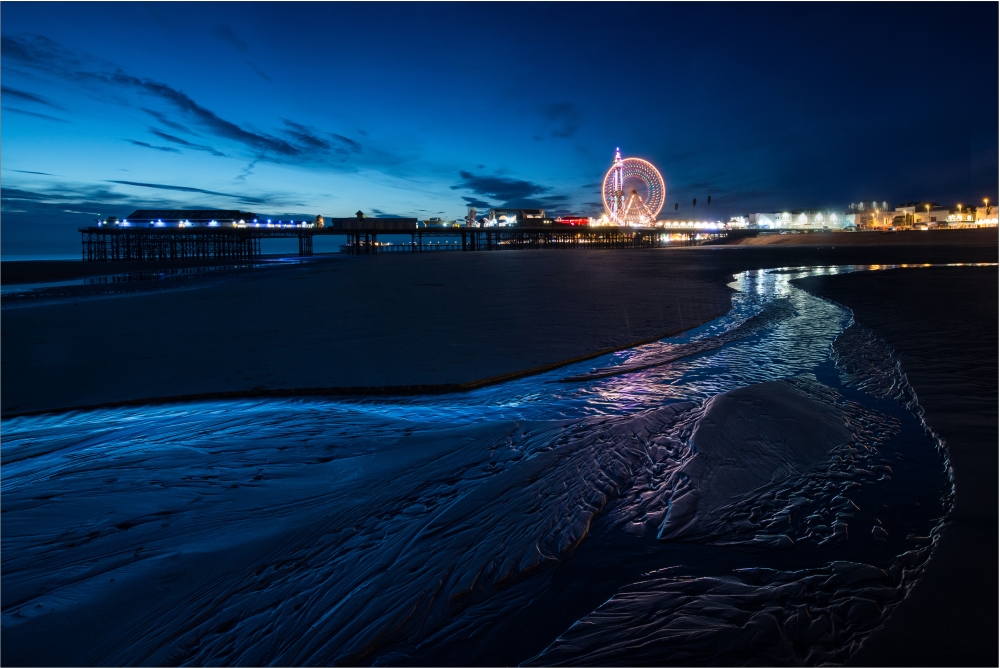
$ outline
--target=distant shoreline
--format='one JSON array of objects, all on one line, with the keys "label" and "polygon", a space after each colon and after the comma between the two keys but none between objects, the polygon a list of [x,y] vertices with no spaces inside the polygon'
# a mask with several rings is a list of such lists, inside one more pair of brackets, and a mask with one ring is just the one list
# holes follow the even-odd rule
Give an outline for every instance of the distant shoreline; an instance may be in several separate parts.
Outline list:
[{"label": "distant shoreline", "polygon": [[[945,246],[997,244],[998,232],[996,228],[989,229],[914,231],[888,233],[878,232],[792,232],[785,234],[771,232],[752,237],[742,237],[726,242],[709,244],[702,246],[659,249],[665,251],[708,247],[787,246],[840,246],[947,245]],[[39,256],[10,256],[0,259],[0,284],[9,285],[63,281],[96,276],[143,271],[168,270],[184,268],[247,264],[231,260],[176,260],[141,262],[84,262],[80,259],[31,259]],[[251,262],[271,261],[298,257],[287,253],[265,255]],[[313,258],[338,257],[340,253],[317,253]],[[615,252],[633,253],[636,249],[623,249]],[[565,252],[580,252],[576,248]]]}]

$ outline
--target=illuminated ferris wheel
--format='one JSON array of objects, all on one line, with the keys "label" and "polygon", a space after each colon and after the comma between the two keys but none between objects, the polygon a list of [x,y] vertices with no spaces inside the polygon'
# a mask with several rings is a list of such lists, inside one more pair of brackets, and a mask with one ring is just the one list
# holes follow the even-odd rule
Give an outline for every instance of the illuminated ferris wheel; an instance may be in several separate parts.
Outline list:
[{"label": "illuminated ferris wheel", "polygon": [[636,226],[652,225],[663,206],[666,194],[665,182],[656,168],[650,162],[637,158],[621,158],[620,149],[616,149],[615,161],[605,177],[602,189],[603,202],[610,222],[614,224]]}]

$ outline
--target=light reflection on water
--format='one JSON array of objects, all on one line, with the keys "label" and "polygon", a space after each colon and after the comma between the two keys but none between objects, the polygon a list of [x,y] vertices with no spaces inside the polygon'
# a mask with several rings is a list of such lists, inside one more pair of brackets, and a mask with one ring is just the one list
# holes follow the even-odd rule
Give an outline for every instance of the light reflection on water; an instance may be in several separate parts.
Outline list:
[{"label": "light reflection on water", "polygon": [[[19,630],[40,628],[63,615],[99,613],[129,586],[157,578],[173,582],[171,606],[147,605],[142,622],[82,637],[77,663],[209,663],[476,662],[462,642],[471,623],[501,628],[509,616],[545,609],[553,564],[623,559],[621,526],[654,528],[660,502],[677,494],[678,471],[694,454],[689,442],[705,402],[727,391],[795,377],[812,399],[838,406],[855,432],[855,442],[822,468],[763,490],[746,518],[738,507],[712,509],[730,518],[684,540],[693,545],[759,543],[755,555],[715,547],[710,555],[723,560],[697,580],[719,600],[717,576],[748,566],[798,574],[811,567],[824,582],[838,582],[829,564],[855,564],[838,585],[813,602],[812,618],[833,619],[841,628],[796,645],[794,662],[840,661],[901,597],[921,569],[949,494],[944,458],[912,412],[891,399],[873,397],[852,388],[830,358],[835,341],[852,321],[849,311],[793,287],[796,278],[876,267],[818,267],[744,272],[734,278],[733,308],[726,316],[667,340],[464,394],[395,398],[212,401],[19,418],[5,421],[3,457],[3,627],[7,647],[19,647]],[[567,627],[540,623],[524,653],[505,660],[523,661],[549,645],[540,663],[626,662],[641,660],[651,637],[674,638],[672,628],[650,628],[631,645],[614,621],[645,613],[628,588],[664,607],[692,598],[684,579],[646,576],[660,568],[697,568],[684,551],[646,535],[642,558],[633,557],[610,578],[603,567],[577,575],[615,585],[593,634],[556,640]],[[728,333],[778,299],[789,299],[796,315],[718,349],[636,372],[577,383],[558,382],[566,377],[654,356],[668,348]],[[693,654],[656,653],[657,662],[794,661],[785,654],[762,654],[734,639],[728,646],[690,644]],[[884,574],[875,613],[853,613],[855,630],[834,612],[859,591],[858,567]],[[833,515],[872,534],[874,522],[890,527],[889,540],[875,544],[867,537],[838,540]],[[776,534],[760,521],[778,522],[786,498],[815,512]],[[578,620],[594,610],[593,594],[559,601]],[[880,371],[907,399],[905,381],[883,351]],[[181,575],[200,563],[198,555],[217,555],[208,581]],[[744,578],[741,584],[765,605],[777,585]],[[621,640],[618,654],[578,649]],[[767,549],[780,540],[795,540],[795,550]],[[735,525],[757,527],[754,534],[730,533]],[[862,510],[844,513],[846,493]],[[680,616],[695,620],[702,613],[688,605]],[[914,553],[903,569],[894,555]],[[780,575],[794,586],[808,576]],[[632,499],[638,484],[650,492]],[[902,505],[919,497],[921,509]],[[801,622],[781,617],[779,627]],[[432,636],[433,652],[420,643]]]}]

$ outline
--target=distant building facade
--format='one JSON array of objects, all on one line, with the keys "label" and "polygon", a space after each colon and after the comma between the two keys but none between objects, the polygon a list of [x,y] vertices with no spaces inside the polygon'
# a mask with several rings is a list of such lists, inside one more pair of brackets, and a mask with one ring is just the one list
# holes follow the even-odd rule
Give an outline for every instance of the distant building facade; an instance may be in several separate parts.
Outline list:
[{"label": "distant building facade", "polygon": [[994,207],[988,215],[985,207],[943,206],[934,202],[908,202],[892,207],[886,202],[854,203],[844,212],[829,210],[798,210],[768,213],[755,213],[733,219],[742,224],[764,230],[834,230],[853,229],[862,230],[955,228],[997,225],[997,215]]},{"label": "distant building facade", "polygon": [[745,217],[750,227],[756,227],[760,229],[801,230],[843,229],[856,224],[856,219],[854,215],[831,210],[795,210],[784,212],[752,213]]},{"label": "distant building facade", "polygon": [[976,207],[974,219],[977,227],[982,227],[987,226],[994,227],[998,226],[998,217],[997,206],[986,204]]}]

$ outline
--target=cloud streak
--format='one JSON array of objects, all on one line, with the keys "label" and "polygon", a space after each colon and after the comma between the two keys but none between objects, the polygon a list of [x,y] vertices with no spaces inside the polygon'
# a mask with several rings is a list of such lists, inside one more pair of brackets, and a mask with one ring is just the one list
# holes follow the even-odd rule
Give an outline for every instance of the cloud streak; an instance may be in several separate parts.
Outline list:
[{"label": "cloud streak", "polygon": [[246,55],[249,51],[249,47],[237,34],[233,29],[226,25],[219,24],[213,30],[213,34],[222,41],[232,46],[242,53]]},{"label": "cloud streak", "polygon": [[567,102],[562,103],[552,103],[542,106],[541,111],[542,116],[552,125],[551,136],[558,138],[569,138],[576,134],[580,126],[580,114],[575,104]]},{"label": "cloud streak", "polygon": [[208,152],[212,155],[219,157],[226,157],[224,154],[209,146],[205,145],[196,144],[170,134],[152,128],[151,133],[165,140],[190,149]]},{"label": "cloud streak", "polygon": [[106,182],[115,184],[154,189],[191,193],[195,193],[230,198],[251,203],[265,203],[269,201],[263,198],[227,193],[213,191],[191,187],[129,181],[119,180],[107,180]]},{"label": "cloud streak", "polygon": [[4,96],[11,97],[21,102],[25,102],[37,104],[65,112],[64,108],[39,95],[13,88],[6,85],[0,87],[0,92]]},{"label": "cloud streak", "polygon": [[127,139],[126,141],[134,145],[142,147],[156,150],[166,152],[181,153],[178,149],[172,147],[168,147],[152,145],[148,143],[137,140],[131,139]]},{"label": "cloud streak", "polygon": [[25,110],[8,106],[4,106],[3,109],[10,112],[30,117],[61,123],[70,123],[70,121],[45,114]]},{"label": "cloud streak", "polygon": [[161,124],[177,131],[183,132],[187,134],[196,134],[185,126],[170,119],[165,115],[158,111],[146,108],[141,110],[157,119]]}]

